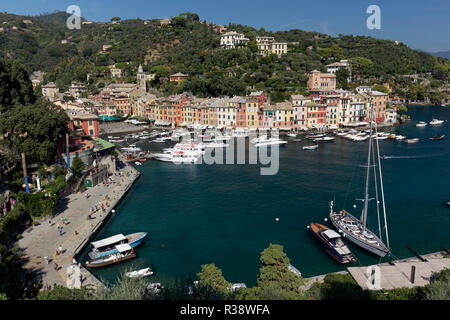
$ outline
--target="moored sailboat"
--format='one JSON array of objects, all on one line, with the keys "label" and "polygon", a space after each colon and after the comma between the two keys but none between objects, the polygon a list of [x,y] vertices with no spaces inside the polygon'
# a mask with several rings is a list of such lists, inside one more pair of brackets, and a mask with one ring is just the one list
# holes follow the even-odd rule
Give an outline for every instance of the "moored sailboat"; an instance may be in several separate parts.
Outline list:
[{"label": "moored sailboat", "polygon": [[[362,200],[364,204],[360,220],[344,210],[336,213],[333,209],[333,201],[330,202],[330,211],[329,216],[332,223],[337,230],[347,239],[362,248],[378,256],[383,257],[390,253],[388,232],[387,225],[383,183],[379,148],[378,139],[372,139],[374,130],[377,137],[376,124],[373,128],[374,118],[373,104],[370,115],[370,125],[368,155],[366,170],[364,198],[359,200]],[[367,227],[369,203],[370,200],[375,200],[378,219],[378,225],[379,237]],[[375,198],[369,198],[369,182],[371,174],[371,167],[373,170],[373,177],[375,185]],[[381,202],[384,219],[383,228],[385,232],[386,244],[382,241],[382,231],[379,205]],[[379,202],[379,194],[381,198]]]}]

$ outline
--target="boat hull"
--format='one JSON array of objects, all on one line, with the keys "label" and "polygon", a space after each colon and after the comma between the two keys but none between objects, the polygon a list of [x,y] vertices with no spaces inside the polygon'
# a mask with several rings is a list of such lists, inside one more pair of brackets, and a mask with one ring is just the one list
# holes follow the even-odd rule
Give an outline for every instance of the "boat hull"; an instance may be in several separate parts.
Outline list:
[{"label": "boat hull", "polygon": [[136,257],[136,256],[135,252],[124,257],[113,260],[106,261],[102,262],[102,257],[95,259],[86,263],[86,266],[89,268],[96,268],[103,267],[122,262],[127,261]]},{"label": "boat hull", "polygon": [[[382,257],[386,256],[389,252],[390,251],[386,248],[378,248],[374,246],[370,245],[354,236],[350,231],[346,230],[339,225],[336,221],[334,217],[335,216],[330,216],[330,219],[335,228],[341,233],[342,233],[344,238],[347,239],[353,243],[366,250],[380,257]],[[356,218],[352,217],[352,218],[356,220]]]},{"label": "boat hull", "polygon": [[323,231],[330,229],[318,223],[311,223],[309,228],[316,239],[318,239],[326,249],[327,252],[338,262],[342,264],[348,264],[357,260],[356,259],[353,254],[344,256],[338,252],[337,253],[336,249],[318,232]]}]

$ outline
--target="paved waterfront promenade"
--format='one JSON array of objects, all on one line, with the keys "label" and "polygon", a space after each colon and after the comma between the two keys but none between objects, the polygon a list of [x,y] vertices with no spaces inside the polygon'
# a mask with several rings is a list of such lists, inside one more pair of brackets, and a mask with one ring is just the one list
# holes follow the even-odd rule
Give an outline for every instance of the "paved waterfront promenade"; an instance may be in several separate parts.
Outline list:
[{"label": "paved waterfront promenade", "polygon": [[137,126],[132,124],[121,122],[112,122],[110,123],[101,123],[99,127],[101,135],[102,134],[106,134],[111,135],[116,134],[131,133],[140,132],[149,129],[148,126]]},{"label": "paved waterfront promenade", "polygon": [[[51,225],[48,218],[41,221],[40,225],[34,226],[23,233],[23,238],[19,240],[18,245],[23,251],[24,257],[27,261],[25,267],[37,271],[40,275],[44,286],[56,284],[72,287],[78,287],[80,283],[79,275],[72,283],[72,277],[67,274],[68,268],[72,265],[73,257],[89,240],[89,236],[100,227],[113,208],[132,185],[140,173],[128,164],[120,170],[121,174],[113,174],[111,184],[107,185],[101,184],[93,188],[88,189],[89,198],[82,193],[73,194],[64,199],[62,206],[51,220]],[[82,285],[91,284],[95,286],[102,285],[98,280],[81,266],[81,272],[83,276]],[[92,214],[92,218],[88,219],[91,207],[94,207],[98,205],[99,210]],[[59,235],[57,224],[63,226],[63,234]],[[63,253],[57,256],[56,252],[60,245],[63,249]],[[46,263],[45,256],[49,256],[50,264]],[[105,207],[104,212],[100,207],[102,203]],[[68,223],[64,224],[62,219],[67,219]],[[55,261],[60,268],[56,270]],[[75,264],[74,269],[78,269]]]},{"label": "paved waterfront promenade", "polygon": [[[429,261],[425,263],[416,257],[413,257],[397,260],[392,265],[388,263],[382,263],[375,266],[379,267],[380,275],[380,289],[389,290],[405,287],[409,288],[417,286],[424,286],[429,284],[432,273],[450,268],[450,258],[444,258],[445,252],[436,252],[421,256]],[[373,290],[374,288],[368,286],[368,278],[367,269],[374,266],[361,266],[359,267],[348,267],[346,271],[336,272],[332,274],[350,274],[362,289],[367,290]],[[315,283],[322,283],[327,274],[305,278],[305,284],[300,289],[307,290]],[[410,274],[412,265],[416,266],[416,274],[414,283],[411,283]]]}]

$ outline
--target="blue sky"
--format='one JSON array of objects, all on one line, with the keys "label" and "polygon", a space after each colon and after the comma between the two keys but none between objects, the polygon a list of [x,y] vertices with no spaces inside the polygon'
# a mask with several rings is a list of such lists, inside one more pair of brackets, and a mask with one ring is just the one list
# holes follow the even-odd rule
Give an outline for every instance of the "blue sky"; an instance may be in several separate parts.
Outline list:
[{"label": "blue sky", "polygon": [[[224,0],[220,1],[210,0],[83,0],[1,0],[0,11],[25,15],[34,15],[57,11],[65,11],[68,6],[74,4],[80,6],[82,16],[88,20],[99,21],[108,21],[113,16],[118,16],[123,19],[132,18],[148,19],[153,18],[169,18],[181,12],[196,12],[201,19],[221,24],[227,24],[233,22],[273,31],[295,29],[328,33],[334,36],[341,34],[368,35],[374,37],[402,41],[413,48],[432,52],[439,51],[450,51],[450,0],[344,0],[340,1],[336,0],[307,1],[303,0]],[[369,16],[366,12],[367,7],[372,4],[377,4],[381,9],[381,30],[369,30],[366,26],[366,21]]]}]

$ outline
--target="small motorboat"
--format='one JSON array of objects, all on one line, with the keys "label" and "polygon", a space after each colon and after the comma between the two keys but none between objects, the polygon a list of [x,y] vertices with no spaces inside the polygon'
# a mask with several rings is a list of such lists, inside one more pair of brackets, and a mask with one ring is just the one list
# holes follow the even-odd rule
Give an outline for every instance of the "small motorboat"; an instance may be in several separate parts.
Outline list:
[{"label": "small motorboat", "polygon": [[402,140],[406,139],[406,136],[402,135],[396,135],[395,140]]},{"label": "small motorboat", "polygon": [[164,288],[161,283],[157,282],[159,283],[151,283],[147,286],[147,290],[151,293],[156,294],[158,293]]},{"label": "small motorboat", "polygon": [[395,140],[396,136],[396,134],[389,134],[386,136],[388,138],[386,139]]},{"label": "small motorboat", "polygon": [[415,143],[419,141],[419,138],[410,138],[412,139],[409,139],[403,140],[407,143]]},{"label": "small motorboat", "polygon": [[320,138],[325,136],[325,134],[312,134],[314,135],[309,135],[304,138],[308,139],[313,139]]},{"label": "small motorboat", "polygon": [[141,166],[143,164],[141,162],[137,161],[136,160],[135,165]]},{"label": "small motorboat", "polygon": [[142,158],[137,161],[141,162],[145,162],[148,160],[146,158]]},{"label": "small motorboat", "polygon": [[439,125],[443,123],[444,121],[445,120],[431,119],[433,120],[428,123],[431,125]]},{"label": "small motorboat", "polygon": [[314,150],[318,149],[319,145],[313,145],[309,146],[303,146],[303,148],[301,149],[306,150]]},{"label": "small motorboat", "polygon": [[325,137],[321,137],[313,139],[314,142],[327,142],[334,141],[335,139],[334,137],[324,136]]},{"label": "small motorboat", "polygon": [[153,275],[153,273],[149,267],[147,268],[146,268],[129,272],[125,273],[125,276],[131,278],[138,278],[145,277]]},{"label": "small motorboat", "polygon": [[450,209],[450,201],[449,202],[448,200],[447,205]]},{"label": "small motorboat", "polygon": [[427,139],[432,140],[441,140],[445,138],[445,135],[437,135],[433,137],[430,137]]},{"label": "small motorboat", "polygon": [[342,239],[341,235],[335,231],[321,224],[317,223],[311,223],[308,227],[312,232],[315,237],[326,247],[326,251],[338,262],[344,264],[348,264],[352,262],[356,262],[357,260],[353,253],[349,249]]},{"label": "small motorboat", "polygon": [[280,140],[276,138],[269,138],[269,139],[258,142],[253,145],[256,147],[262,147],[274,145],[279,145],[286,144],[289,142],[282,140]]},{"label": "small motorboat", "polygon": [[287,136],[290,137],[295,138],[297,135],[298,134],[292,133],[288,133]]},{"label": "small motorboat", "polygon": [[415,125],[418,127],[424,127],[428,124],[426,122],[422,121],[421,121]]}]

